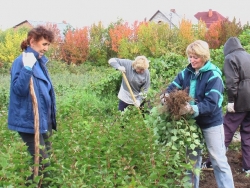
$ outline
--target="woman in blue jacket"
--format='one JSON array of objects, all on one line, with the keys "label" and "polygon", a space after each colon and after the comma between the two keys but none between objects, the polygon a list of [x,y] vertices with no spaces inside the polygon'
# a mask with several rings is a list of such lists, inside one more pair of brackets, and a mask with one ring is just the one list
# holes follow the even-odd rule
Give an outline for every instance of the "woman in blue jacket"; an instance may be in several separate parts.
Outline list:
[{"label": "woman in blue jacket", "polygon": [[[198,40],[188,45],[186,52],[187,56],[190,63],[184,70],[179,73],[175,79],[167,88],[165,94],[160,96],[163,104],[168,94],[176,89],[187,90],[189,94],[194,100],[186,105],[183,109],[180,110],[180,115],[188,114],[192,114],[196,121],[197,125],[201,128],[212,163],[217,184],[219,188],[233,188],[234,186],[231,169],[228,163],[226,155],[226,151],[224,143],[224,134],[222,112],[223,90],[223,82],[221,78],[221,71],[209,61],[210,57],[209,45],[204,41]],[[187,155],[192,160],[196,161],[195,168],[200,168],[202,159],[200,149],[196,148],[198,155],[196,156],[192,155],[192,150],[187,149]],[[199,174],[194,174],[190,170],[189,175],[190,182],[193,183],[195,188],[199,188]]]},{"label": "woman in blue jacket", "polygon": [[[48,60],[43,54],[48,50],[50,43],[52,43],[54,39],[53,33],[42,26],[35,27],[28,32],[27,39],[21,43],[21,50],[24,52],[16,58],[13,63],[11,69],[10,98],[8,116],[8,127],[10,130],[17,131],[22,139],[28,147],[28,150],[34,159],[35,148],[34,133],[34,117],[31,94],[29,88],[31,78],[34,84],[34,89],[36,96],[38,105],[40,136],[40,145],[44,146],[44,149],[40,149],[41,160],[49,157],[49,151],[51,148],[51,144],[48,140],[52,133],[52,129],[56,130],[56,106],[54,89],[46,67]],[[50,163],[46,163],[42,168],[46,167]]]}]

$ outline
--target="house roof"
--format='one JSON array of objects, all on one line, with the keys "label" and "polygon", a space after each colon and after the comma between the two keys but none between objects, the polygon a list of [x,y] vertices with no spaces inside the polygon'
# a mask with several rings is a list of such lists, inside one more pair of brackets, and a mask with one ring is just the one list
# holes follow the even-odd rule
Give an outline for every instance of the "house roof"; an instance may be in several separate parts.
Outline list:
[{"label": "house roof", "polygon": [[197,18],[199,20],[201,20],[205,22],[207,27],[208,28],[209,28],[211,24],[220,20],[225,20],[226,18],[216,11],[214,11],[210,9],[208,10],[210,11],[200,12],[199,12],[194,15],[196,19]]},{"label": "house roof", "polygon": [[177,27],[179,26],[181,20],[183,19],[187,19],[191,21],[193,23],[194,23],[198,20],[192,15],[184,14],[182,14],[178,12],[174,9],[170,9],[169,11],[163,11],[159,10],[148,20],[150,21],[154,20],[157,15],[160,14],[165,18],[166,21],[170,23],[170,19],[172,24],[173,25]]},{"label": "house roof", "polygon": [[167,19],[170,24],[170,21],[173,25],[177,27],[179,24],[180,19],[181,21],[181,16],[176,13],[175,9],[171,9],[170,11],[161,11],[159,10],[148,20],[151,21],[155,18],[156,15],[161,14],[165,17],[166,21]]},{"label": "house roof", "polygon": [[54,24],[56,25],[60,32],[60,34],[63,38],[64,36],[63,32],[64,34],[64,32],[67,28],[68,27],[71,25],[65,22],[60,23],[52,22],[36,21],[28,20],[24,20],[24,21],[14,26],[13,28],[17,27],[27,22],[28,23],[32,26],[35,27],[39,25]]}]

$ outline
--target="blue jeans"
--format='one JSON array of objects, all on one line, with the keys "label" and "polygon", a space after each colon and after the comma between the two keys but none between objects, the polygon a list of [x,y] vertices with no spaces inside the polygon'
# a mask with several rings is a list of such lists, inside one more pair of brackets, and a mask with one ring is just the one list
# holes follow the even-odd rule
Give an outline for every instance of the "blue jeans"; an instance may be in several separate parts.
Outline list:
[{"label": "blue jeans", "polygon": [[[226,155],[226,149],[224,143],[225,138],[223,125],[218,125],[220,126],[216,126],[205,129],[202,129],[203,134],[209,154],[214,171],[214,173],[216,180],[218,188],[234,188],[233,176],[232,175],[231,169],[228,163]],[[190,159],[195,160],[197,161],[194,167],[200,169],[201,165],[202,158],[201,155],[201,151],[200,149],[196,149],[196,150],[198,154],[197,156],[193,156],[190,152],[190,150],[187,150],[187,155],[189,155]],[[190,182],[192,182],[194,186],[194,188],[198,188],[199,186],[199,174],[194,174],[191,172],[189,172]]]}]

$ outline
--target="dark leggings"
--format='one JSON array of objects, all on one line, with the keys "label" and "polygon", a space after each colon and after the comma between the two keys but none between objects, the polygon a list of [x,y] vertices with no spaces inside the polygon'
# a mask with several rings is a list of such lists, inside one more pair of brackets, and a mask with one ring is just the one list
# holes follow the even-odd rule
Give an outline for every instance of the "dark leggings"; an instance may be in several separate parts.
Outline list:
[{"label": "dark leggings", "polygon": [[128,104],[124,102],[121,100],[119,100],[118,110],[123,111],[124,111],[124,109],[128,107],[128,106],[132,104]]},{"label": "dark leggings", "polygon": [[[134,105],[132,104],[128,104],[121,100],[119,100],[118,110],[120,111],[124,111],[124,109],[128,107],[130,105]],[[145,112],[144,107],[145,103],[147,103],[149,107],[150,108],[151,108],[150,103],[151,102],[147,101],[143,100],[143,101],[140,106],[141,107],[139,107],[143,114],[147,112],[147,109]]]},{"label": "dark leggings", "polygon": [[[47,133],[41,134],[39,135],[40,141],[40,145],[45,147],[42,149],[40,149],[40,153],[41,157],[40,156],[40,161],[41,163],[42,159],[46,159],[49,158],[50,154],[51,146],[51,142],[49,140],[52,134],[52,126],[49,126],[49,131]],[[35,150],[35,145],[34,134],[28,133],[18,132],[21,137],[23,141],[26,145],[28,147],[28,151],[31,155],[34,162]],[[44,164],[42,168],[42,169],[50,165],[49,162],[45,164]]]}]

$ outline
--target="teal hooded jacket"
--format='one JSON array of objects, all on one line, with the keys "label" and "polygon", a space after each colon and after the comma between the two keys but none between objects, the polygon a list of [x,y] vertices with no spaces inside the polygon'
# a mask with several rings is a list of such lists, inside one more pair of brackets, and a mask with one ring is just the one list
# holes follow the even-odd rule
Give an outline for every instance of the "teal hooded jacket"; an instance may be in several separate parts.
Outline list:
[{"label": "teal hooded jacket", "polygon": [[198,125],[203,129],[215,126],[221,125],[223,122],[223,118],[222,107],[224,87],[222,78],[221,77],[222,73],[218,67],[213,64],[209,61],[207,61],[204,66],[203,66],[196,75],[195,71],[190,64],[182,71],[178,74],[172,83],[168,86],[166,90],[168,93],[173,91],[176,89],[183,90],[187,90],[189,94],[194,100],[190,102],[191,105],[195,112],[194,117]]}]

